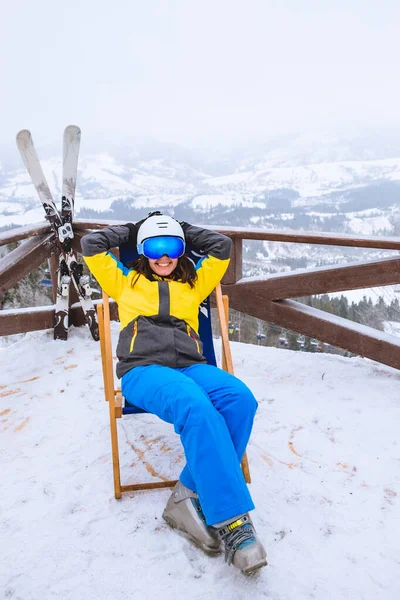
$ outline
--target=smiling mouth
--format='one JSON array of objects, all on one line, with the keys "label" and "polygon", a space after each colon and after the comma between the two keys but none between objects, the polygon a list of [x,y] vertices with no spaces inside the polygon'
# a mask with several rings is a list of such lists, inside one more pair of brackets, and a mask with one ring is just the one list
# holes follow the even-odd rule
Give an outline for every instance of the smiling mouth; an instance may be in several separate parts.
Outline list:
[{"label": "smiling mouth", "polygon": [[172,263],[172,261],[167,261],[169,262],[157,262],[155,263],[158,267],[162,267],[161,268],[170,266]]}]

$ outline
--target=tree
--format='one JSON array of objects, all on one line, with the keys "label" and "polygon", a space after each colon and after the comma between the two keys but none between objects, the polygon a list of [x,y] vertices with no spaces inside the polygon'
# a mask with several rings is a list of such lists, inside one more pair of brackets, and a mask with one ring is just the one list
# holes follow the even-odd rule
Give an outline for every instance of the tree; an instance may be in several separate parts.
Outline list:
[{"label": "tree", "polygon": [[[47,262],[45,262],[5,292],[0,298],[0,309],[11,308],[21,308],[46,304],[52,304],[52,299],[51,288],[45,288],[40,286],[40,282],[44,277],[45,272],[47,268]],[[18,243],[10,244],[5,247],[6,254],[18,247]]]},{"label": "tree", "polygon": [[297,334],[291,331],[287,333],[288,345],[288,349],[293,350],[299,350],[299,346],[297,340]]}]

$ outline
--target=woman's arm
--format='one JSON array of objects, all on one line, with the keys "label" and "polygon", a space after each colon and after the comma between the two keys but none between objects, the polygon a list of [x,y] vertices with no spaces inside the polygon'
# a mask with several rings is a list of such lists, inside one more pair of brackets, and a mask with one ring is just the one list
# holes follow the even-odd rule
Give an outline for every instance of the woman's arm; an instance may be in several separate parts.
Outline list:
[{"label": "woman's arm", "polygon": [[203,254],[207,254],[223,260],[230,258],[230,254],[232,242],[230,238],[214,231],[202,228],[183,222],[180,223],[185,235],[185,239],[187,243],[193,245],[197,250]]},{"label": "woman's arm", "polygon": [[206,256],[196,265],[196,270],[198,278],[196,284],[200,297],[200,302],[206,298],[213,290],[223,277],[229,265],[232,242],[230,238],[214,231],[198,227],[185,223],[181,223],[185,236],[186,243],[193,246],[197,251]]},{"label": "woman's arm", "polygon": [[132,224],[108,227],[102,230],[91,233],[83,237],[81,241],[82,252],[85,262],[103,290],[110,296],[116,300],[118,300],[126,280],[126,276],[130,272],[109,250],[129,241],[134,237],[134,233],[136,226]]}]

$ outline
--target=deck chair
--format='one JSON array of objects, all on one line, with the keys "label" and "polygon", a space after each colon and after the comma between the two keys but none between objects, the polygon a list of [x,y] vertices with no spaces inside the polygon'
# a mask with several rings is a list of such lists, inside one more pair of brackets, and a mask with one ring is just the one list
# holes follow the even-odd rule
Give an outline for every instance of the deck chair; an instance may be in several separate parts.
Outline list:
[{"label": "deck chair", "polygon": [[[114,382],[114,373],[110,321],[110,305],[108,295],[103,292],[102,302],[97,304],[97,308],[105,398],[109,405],[110,426],[115,498],[120,500],[122,493],[133,491],[172,487],[176,484],[177,480],[159,481],[121,485],[120,466],[119,459],[117,419],[123,416],[144,413],[145,411],[128,403],[122,396],[121,389],[115,389]],[[220,283],[215,290],[216,303],[220,327],[222,344],[222,368],[232,374],[234,373],[228,334],[229,311],[228,296],[223,296]],[[208,363],[217,366],[212,338],[210,298],[200,305],[199,315],[199,334],[203,343],[203,353]],[[243,457],[241,465],[244,477],[248,484],[251,480],[246,452]],[[120,247],[120,258],[123,263],[127,262],[124,248]]]}]

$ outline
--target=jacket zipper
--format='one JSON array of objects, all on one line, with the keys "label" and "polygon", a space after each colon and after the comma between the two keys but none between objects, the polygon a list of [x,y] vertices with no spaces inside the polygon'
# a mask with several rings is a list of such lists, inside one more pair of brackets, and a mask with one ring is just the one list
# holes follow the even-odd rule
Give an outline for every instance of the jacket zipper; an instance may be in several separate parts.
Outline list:
[{"label": "jacket zipper", "polygon": [[133,350],[135,341],[137,334],[138,324],[137,326],[137,321],[135,321],[133,329],[133,333],[130,346],[130,354]]},{"label": "jacket zipper", "polygon": [[194,335],[192,334],[190,326],[187,323],[187,332],[188,336],[192,338],[195,342],[197,347],[197,350],[200,355],[201,351],[200,353],[200,347],[198,342]]}]

